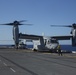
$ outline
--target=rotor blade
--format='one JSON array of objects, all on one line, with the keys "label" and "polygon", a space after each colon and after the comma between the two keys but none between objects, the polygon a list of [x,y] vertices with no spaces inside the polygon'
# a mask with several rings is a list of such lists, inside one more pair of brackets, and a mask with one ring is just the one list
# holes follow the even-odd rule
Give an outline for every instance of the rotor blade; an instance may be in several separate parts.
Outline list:
[{"label": "rotor blade", "polygon": [[20,22],[26,22],[28,20],[20,20],[22,21],[17,21]]},{"label": "rotor blade", "polygon": [[51,25],[49,26],[56,27],[73,27],[71,25],[65,26],[67,25]]},{"label": "rotor blade", "polygon": [[13,25],[15,23],[6,23],[4,24],[0,24],[1,25]]},{"label": "rotor blade", "polygon": [[30,26],[34,24],[18,24],[21,25],[29,25]]}]

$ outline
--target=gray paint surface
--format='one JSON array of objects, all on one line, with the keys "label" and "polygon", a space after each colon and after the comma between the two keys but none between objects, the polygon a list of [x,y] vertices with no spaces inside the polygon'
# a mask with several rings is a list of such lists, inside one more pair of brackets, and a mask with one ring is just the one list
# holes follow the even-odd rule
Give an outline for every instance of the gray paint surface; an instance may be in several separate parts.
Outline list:
[{"label": "gray paint surface", "polygon": [[[44,53],[37,52],[33,52],[30,50],[22,50],[6,49],[0,49],[0,75],[76,75],[76,54],[63,54],[63,56],[58,56],[58,54]],[[10,69],[11,68],[13,69]]]}]

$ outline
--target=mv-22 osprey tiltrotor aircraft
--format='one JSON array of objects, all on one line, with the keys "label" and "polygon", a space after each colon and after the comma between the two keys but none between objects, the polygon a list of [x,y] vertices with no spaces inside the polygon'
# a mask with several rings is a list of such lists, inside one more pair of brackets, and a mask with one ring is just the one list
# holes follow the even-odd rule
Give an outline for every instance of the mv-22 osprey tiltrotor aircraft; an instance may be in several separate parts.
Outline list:
[{"label": "mv-22 osprey tiltrotor aircraft", "polygon": [[[76,46],[76,24],[74,24],[71,26],[64,26],[67,27],[72,27],[73,28],[71,34],[73,35],[65,36],[46,36],[48,37],[36,35],[31,35],[19,33],[19,27],[17,26],[22,25],[32,25],[30,24],[22,24],[22,22],[26,21],[24,20],[21,21],[15,21],[12,23],[0,24],[1,25],[8,25],[13,26],[13,37],[15,44],[15,48],[18,49],[19,43],[19,39],[29,39],[33,40],[34,43],[33,50],[44,51],[49,51],[53,50],[53,51],[57,50],[57,48],[58,44],[59,44],[57,40],[67,40],[71,38],[72,38],[72,45],[75,46]],[[54,26],[55,26],[55,25],[54,24]]]},{"label": "mv-22 osprey tiltrotor aircraft", "polygon": [[[38,50],[38,51],[53,51],[53,52],[57,52],[57,47],[59,44],[58,40],[70,40],[71,39],[72,40],[72,46],[76,46],[76,24],[75,23],[71,25],[64,26],[65,25],[61,26],[61,25],[51,25],[51,26],[57,26],[57,27],[69,27],[73,29],[71,30],[71,35],[66,35],[66,36],[37,36],[37,35],[25,35],[25,34],[22,34],[22,36],[21,36],[22,38],[26,38],[26,37],[30,39],[31,37],[34,41],[33,42],[34,42],[34,49]],[[40,40],[40,45],[38,40]],[[39,39],[37,40],[37,39]],[[35,39],[36,39],[36,40]]]},{"label": "mv-22 osprey tiltrotor aircraft", "polygon": [[1,25],[6,25],[13,26],[13,39],[15,44],[15,48],[18,49],[19,43],[19,39],[23,39],[30,40],[28,39],[33,40],[34,46],[33,45],[33,50],[37,50],[41,51],[42,50],[43,51],[48,50],[46,51],[55,50],[58,44],[58,41],[56,39],[52,38],[49,36],[50,37],[46,36],[47,37],[43,36],[35,35],[31,35],[19,33],[19,26],[22,25],[32,25],[30,24],[23,24],[21,23],[27,20],[22,20],[20,21],[15,21],[11,23],[0,24]]}]

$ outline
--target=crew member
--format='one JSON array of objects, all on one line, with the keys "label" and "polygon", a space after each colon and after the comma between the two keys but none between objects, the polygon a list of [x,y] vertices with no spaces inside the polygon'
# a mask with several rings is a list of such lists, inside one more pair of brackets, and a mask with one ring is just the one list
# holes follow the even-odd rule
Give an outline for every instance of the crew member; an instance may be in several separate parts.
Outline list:
[{"label": "crew member", "polygon": [[61,55],[62,56],[61,48],[59,44],[57,48],[59,56]]}]

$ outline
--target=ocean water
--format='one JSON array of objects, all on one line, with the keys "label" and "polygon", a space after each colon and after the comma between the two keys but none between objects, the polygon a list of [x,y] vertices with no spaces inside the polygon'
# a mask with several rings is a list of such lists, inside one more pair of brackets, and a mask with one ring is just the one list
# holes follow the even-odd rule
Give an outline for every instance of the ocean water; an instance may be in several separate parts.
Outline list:
[{"label": "ocean water", "polygon": [[61,49],[64,50],[72,51],[76,51],[76,47],[74,47],[71,45],[61,45]]},{"label": "ocean water", "polygon": [[[60,45],[62,50],[72,51],[76,51],[76,47],[72,47],[72,45]],[[0,45],[0,47],[12,47],[14,45]],[[27,48],[33,48],[33,45],[27,45]]]}]

